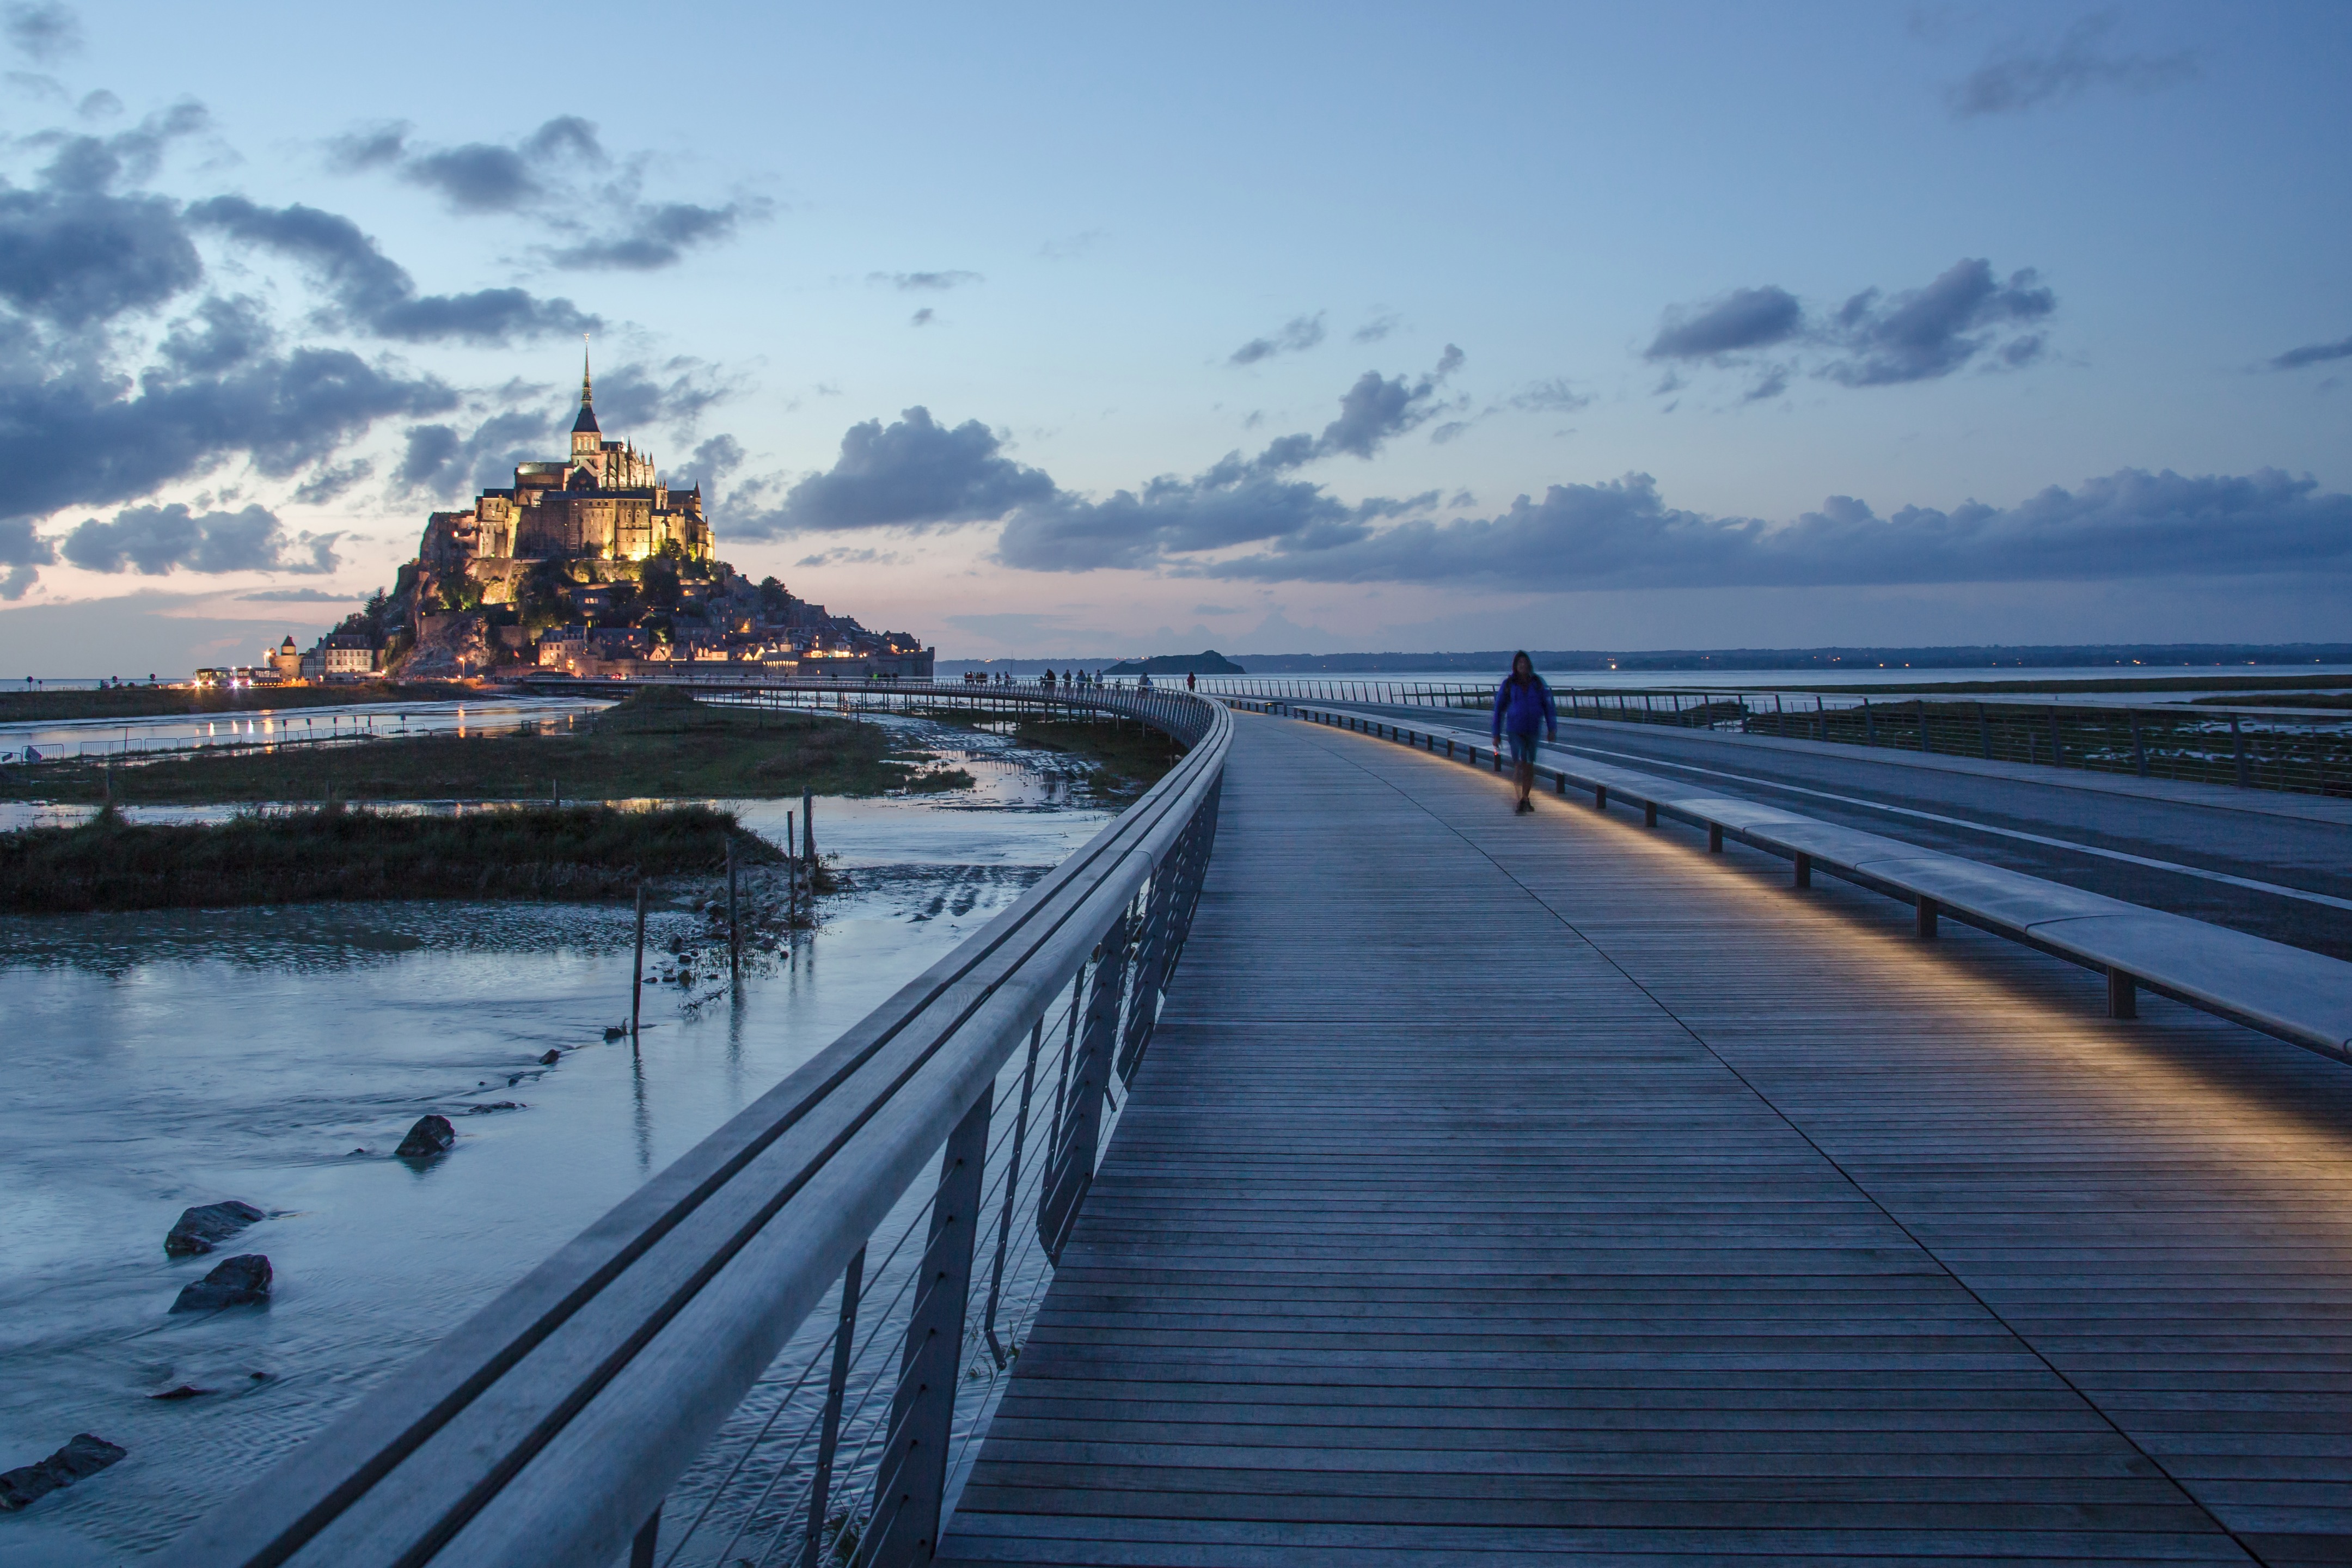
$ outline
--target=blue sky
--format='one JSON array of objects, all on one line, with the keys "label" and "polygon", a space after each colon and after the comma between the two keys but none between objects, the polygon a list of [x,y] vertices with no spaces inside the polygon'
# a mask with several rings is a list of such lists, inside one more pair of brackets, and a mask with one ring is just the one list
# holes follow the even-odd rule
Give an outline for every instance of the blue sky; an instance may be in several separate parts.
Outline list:
[{"label": "blue sky", "polygon": [[56,648],[104,621],[156,658],[328,619],[410,554],[424,519],[520,458],[560,451],[583,326],[594,331],[604,425],[703,481],[726,556],[814,598],[964,655],[1370,648],[2343,638],[2352,530],[2348,465],[2352,11],[2341,5],[1194,6],[1156,15],[1097,7],[230,6],[194,26],[183,8],[21,2],[3,7],[10,72],[0,93],[0,448],[11,475],[0,532],[0,661],[88,674]]}]

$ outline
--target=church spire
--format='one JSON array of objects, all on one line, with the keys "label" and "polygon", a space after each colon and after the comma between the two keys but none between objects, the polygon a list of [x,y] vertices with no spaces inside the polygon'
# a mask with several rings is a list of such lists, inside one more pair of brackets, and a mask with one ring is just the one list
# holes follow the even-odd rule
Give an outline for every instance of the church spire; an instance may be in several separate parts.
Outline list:
[{"label": "church spire", "polygon": [[[593,392],[586,335],[583,333],[583,368],[580,410],[572,431],[574,437],[600,435],[600,428],[593,410]],[[575,439],[575,450],[581,444]]]}]

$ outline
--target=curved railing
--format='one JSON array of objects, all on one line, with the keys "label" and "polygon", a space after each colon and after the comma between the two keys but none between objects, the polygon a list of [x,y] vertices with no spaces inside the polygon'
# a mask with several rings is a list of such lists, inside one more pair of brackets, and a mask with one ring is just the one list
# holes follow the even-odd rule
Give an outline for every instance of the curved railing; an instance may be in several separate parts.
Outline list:
[{"label": "curved railing", "polygon": [[[1190,751],[1147,795],[1004,912],[634,1194],[173,1546],[173,1561],[189,1564],[550,1564],[757,1563],[898,1565],[929,1559],[962,1455],[968,1456],[1088,1187],[1120,1100],[1114,1088],[1136,1072],[1188,930],[1210,851],[1233,719],[1220,705],[1178,693],[1127,694],[1121,709],[1189,742]],[[1107,706],[1113,693],[1097,688],[1055,700]]]}]

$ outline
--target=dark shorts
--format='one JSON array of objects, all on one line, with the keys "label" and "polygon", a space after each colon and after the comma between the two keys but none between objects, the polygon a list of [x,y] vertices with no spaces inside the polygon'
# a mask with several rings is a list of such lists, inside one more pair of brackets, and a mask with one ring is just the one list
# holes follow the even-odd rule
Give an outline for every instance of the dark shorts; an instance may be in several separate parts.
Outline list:
[{"label": "dark shorts", "polygon": [[1532,731],[1524,732],[1514,731],[1507,734],[1512,760],[1515,764],[1534,763],[1537,757],[1538,734]]}]

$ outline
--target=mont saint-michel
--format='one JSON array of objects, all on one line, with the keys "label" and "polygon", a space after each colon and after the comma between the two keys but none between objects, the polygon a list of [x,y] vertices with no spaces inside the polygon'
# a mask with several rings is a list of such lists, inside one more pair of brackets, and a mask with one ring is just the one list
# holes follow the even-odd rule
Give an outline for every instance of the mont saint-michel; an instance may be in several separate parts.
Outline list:
[{"label": "mont saint-michel", "polygon": [[267,653],[256,674],[286,681],[395,676],[408,680],[540,673],[627,678],[674,672],[681,662],[750,667],[767,676],[819,675],[852,679],[931,676],[936,654],[910,633],[875,630],[793,595],[773,575],[755,583],[716,556],[717,541],[699,483],[677,489],[663,483],[651,457],[625,440],[605,439],[594,412],[593,378],[584,363],[579,407],[564,458],[518,463],[511,486],[480,490],[468,509],[431,513],[415,557],[401,568],[395,585],[302,653],[290,638]]}]

